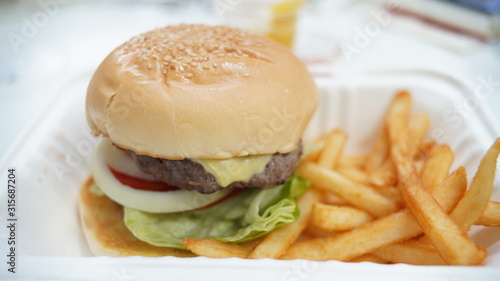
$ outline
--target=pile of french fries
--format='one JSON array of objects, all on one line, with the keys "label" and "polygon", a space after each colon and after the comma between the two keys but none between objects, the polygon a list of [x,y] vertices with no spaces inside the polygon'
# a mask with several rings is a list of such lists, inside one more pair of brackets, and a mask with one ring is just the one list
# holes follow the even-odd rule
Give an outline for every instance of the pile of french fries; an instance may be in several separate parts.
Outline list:
[{"label": "pile of french fries", "polygon": [[295,172],[312,183],[311,189],[297,200],[302,214],[297,222],[277,229],[263,238],[242,244],[228,244],[209,239],[183,239],[187,248],[197,255],[217,258],[236,257],[254,259],[258,258],[323,260],[336,260],[350,262],[370,261],[380,263],[404,263],[422,265],[480,265],[487,255],[486,249],[476,245],[467,234],[472,225],[500,226],[500,202],[490,201],[495,176],[496,164],[500,149],[500,138],[496,140],[480,162],[478,170],[469,187],[465,169],[461,167],[449,173],[454,157],[449,147],[425,138],[430,124],[428,116],[411,112],[411,95],[406,92],[399,92],[394,98],[387,112],[383,129],[375,140],[372,151],[366,155],[346,156],[342,153],[348,135],[339,130],[334,130],[316,141],[324,143],[323,147],[307,156]]}]

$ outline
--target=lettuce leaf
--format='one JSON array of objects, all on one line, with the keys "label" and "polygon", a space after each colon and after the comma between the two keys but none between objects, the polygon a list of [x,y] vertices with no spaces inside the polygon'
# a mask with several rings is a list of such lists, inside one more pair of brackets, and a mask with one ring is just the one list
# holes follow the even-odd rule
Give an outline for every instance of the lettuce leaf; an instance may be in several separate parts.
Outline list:
[{"label": "lettuce leaf", "polygon": [[309,182],[294,175],[284,184],[268,189],[248,189],[235,196],[207,209],[188,212],[159,214],[146,212],[124,206],[124,222],[128,229],[139,239],[153,245],[173,248],[186,249],[182,241],[183,238],[210,238],[225,242],[237,243],[251,240],[266,234],[278,227],[295,222],[300,215],[297,203],[294,198],[300,196],[308,189]]}]

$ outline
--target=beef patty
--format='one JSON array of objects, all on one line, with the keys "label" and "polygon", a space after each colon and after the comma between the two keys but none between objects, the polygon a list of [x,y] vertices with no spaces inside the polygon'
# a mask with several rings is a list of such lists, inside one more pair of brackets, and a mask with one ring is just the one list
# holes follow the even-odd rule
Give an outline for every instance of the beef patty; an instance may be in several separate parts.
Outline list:
[{"label": "beef patty", "polygon": [[188,159],[178,160],[171,160],[143,155],[138,155],[132,152],[137,166],[144,172],[153,175],[158,179],[170,185],[189,190],[194,190],[206,194],[212,193],[221,189],[232,188],[249,188],[256,187],[269,188],[284,183],[298,165],[302,151],[302,145],[300,142],[297,149],[288,153],[277,153],[273,154],[271,159],[266,166],[264,171],[253,175],[248,182],[234,182],[226,187],[221,187],[214,176],[205,170],[202,165]]}]

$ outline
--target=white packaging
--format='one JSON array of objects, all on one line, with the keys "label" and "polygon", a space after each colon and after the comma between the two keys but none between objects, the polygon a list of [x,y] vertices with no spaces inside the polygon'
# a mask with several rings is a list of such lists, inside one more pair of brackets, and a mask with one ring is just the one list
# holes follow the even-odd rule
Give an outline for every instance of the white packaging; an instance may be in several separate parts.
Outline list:
[{"label": "white packaging", "polygon": [[[0,163],[2,178],[6,179],[7,167],[16,167],[18,181],[17,196],[17,275],[7,272],[5,251],[7,247],[7,227],[0,227],[0,277],[17,277],[21,279],[72,280],[84,277],[88,280],[159,280],[167,276],[174,280],[230,280],[237,276],[239,280],[313,280],[317,278],[360,280],[375,276],[389,280],[413,280],[425,278],[429,280],[457,280],[474,277],[481,280],[498,279],[500,275],[500,228],[473,228],[471,235],[477,244],[488,248],[489,256],[482,267],[424,267],[404,265],[381,265],[369,263],[352,264],[333,261],[323,262],[226,259],[222,260],[203,258],[155,258],[133,257],[126,258],[92,257],[81,230],[77,210],[77,192],[80,186],[89,175],[91,155],[97,140],[91,137],[86,123],[84,104],[86,88],[92,73],[88,72],[65,84],[41,110]],[[306,138],[312,138],[333,128],[341,128],[349,134],[347,153],[355,153],[369,150],[380,127],[389,102],[396,91],[403,89],[410,90],[414,99],[413,111],[427,113],[431,119],[430,134],[440,142],[449,144],[456,155],[452,170],[462,165],[466,167],[470,179],[475,172],[479,161],[486,150],[500,134],[497,126],[483,106],[488,100],[475,96],[471,90],[458,81],[447,76],[434,73],[403,71],[383,74],[341,76],[329,81],[318,81],[320,92],[320,102],[316,113],[306,133]],[[7,222],[6,205],[6,188],[0,191],[2,221]],[[493,199],[500,200],[498,168]],[[473,107],[470,99],[476,99]]]}]

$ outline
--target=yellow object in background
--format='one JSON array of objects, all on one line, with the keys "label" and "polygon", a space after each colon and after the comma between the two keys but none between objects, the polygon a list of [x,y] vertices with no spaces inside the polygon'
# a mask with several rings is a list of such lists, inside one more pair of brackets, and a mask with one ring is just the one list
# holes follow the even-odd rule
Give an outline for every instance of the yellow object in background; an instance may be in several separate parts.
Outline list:
[{"label": "yellow object in background", "polygon": [[266,36],[290,48],[292,47],[294,39],[296,26],[297,16],[297,12],[300,7],[304,4],[304,0],[286,0],[279,3],[272,7],[271,11],[272,17]]}]

